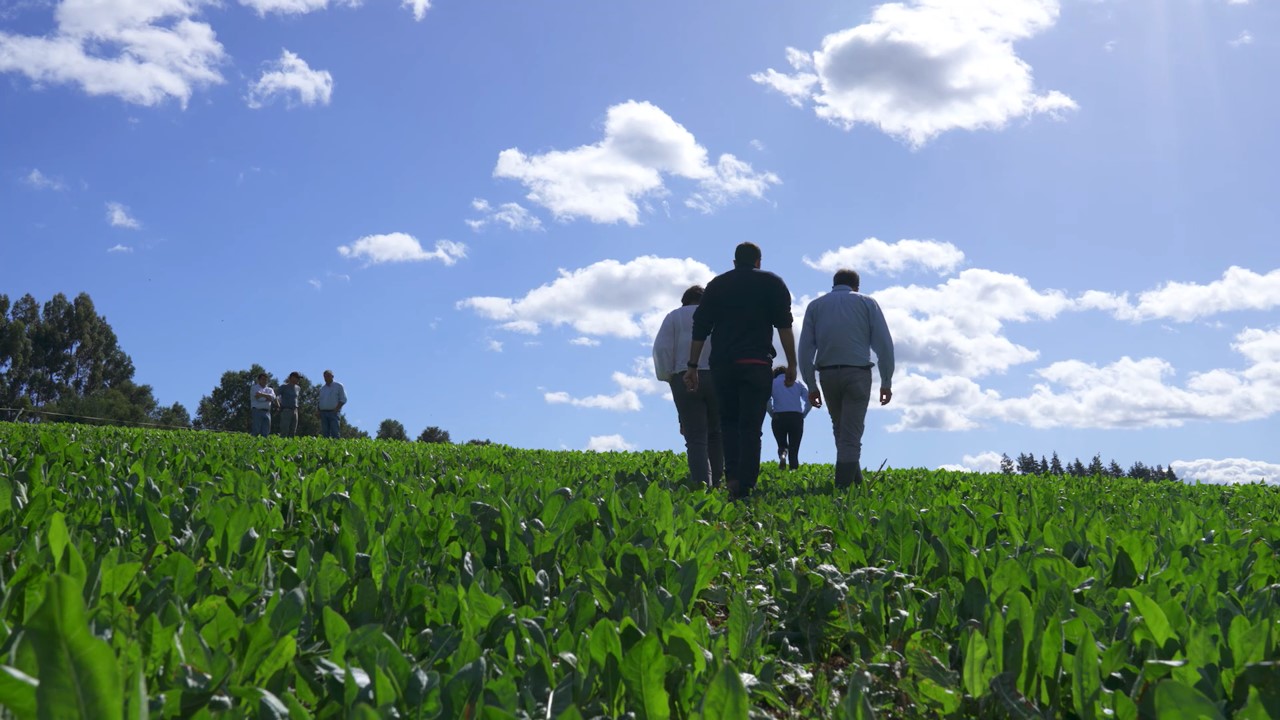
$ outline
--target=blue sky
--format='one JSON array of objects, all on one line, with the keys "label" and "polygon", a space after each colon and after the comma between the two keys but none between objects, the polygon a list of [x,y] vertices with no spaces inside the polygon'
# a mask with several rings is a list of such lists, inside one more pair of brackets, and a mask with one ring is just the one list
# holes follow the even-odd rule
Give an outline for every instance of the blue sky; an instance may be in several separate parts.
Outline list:
[{"label": "blue sky", "polygon": [[[751,239],[790,287],[798,323],[808,300],[828,290],[833,269],[850,264],[885,309],[899,349],[894,403],[869,413],[865,465],[990,468],[1000,452],[1166,464],[1202,480],[1280,479],[1275,413],[1280,409],[1280,244],[1276,244],[1280,107],[1266,77],[1280,62],[1280,6],[1263,0],[917,0],[905,3],[805,2],[334,2],[327,0],[16,0],[0,5],[0,290],[11,295],[89,292],[160,401],[194,407],[226,371],[260,363],[279,375],[332,368],[349,391],[348,419],[372,433],[384,417],[401,420],[412,435],[437,424],[458,440],[482,438],[529,448],[681,449],[673,408],[648,359],[653,332],[686,286],[729,268],[735,243]],[[801,459],[829,463],[835,455],[825,414],[809,416]]]}]

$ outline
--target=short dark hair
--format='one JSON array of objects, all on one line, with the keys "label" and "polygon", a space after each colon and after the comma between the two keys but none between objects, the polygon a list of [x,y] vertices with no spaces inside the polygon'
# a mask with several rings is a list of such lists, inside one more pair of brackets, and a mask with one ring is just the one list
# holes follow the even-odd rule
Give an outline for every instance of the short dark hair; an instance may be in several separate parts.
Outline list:
[{"label": "short dark hair", "polygon": [[294,378],[295,377],[300,379],[302,378],[302,374],[300,372],[296,371],[291,371],[288,377],[290,378]]},{"label": "short dark hair", "polygon": [[268,378],[268,374],[265,372],[261,372],[257,374],[256,379],[260,379],[259,380]]},{"label": "short dark hair", "polygon": [[704,293],[704,288],[700,285],[693,285],[684,292],[681,299],[682,306],[695,305],[700,303]]},{"label": "short dark hair", "polygon": [[856,271],[847,268],[843,268],[836,271],[833,278],[833,285],[845,285],[850,287],[855,291],[859,289],[860,281],[860,277]]},{"label": "short dark hair", "polygon": [[785,373],[786,371],[786,366],[779,365],[781,366],[776,366],[773,370],[773,376],[776,377]]},{"label": "short dark hair", "polygon": [[734,257],[734,267],[754,267],[762,256],[761,249],[755,243],[749,242],[743,242],[736,246]]}]

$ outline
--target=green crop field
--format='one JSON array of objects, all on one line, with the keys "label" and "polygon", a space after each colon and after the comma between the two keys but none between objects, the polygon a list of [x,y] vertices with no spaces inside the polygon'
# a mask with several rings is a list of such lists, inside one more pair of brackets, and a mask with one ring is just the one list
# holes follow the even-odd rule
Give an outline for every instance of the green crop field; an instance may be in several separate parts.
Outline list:
[{"label": "green crop field", "polygon": [[683,456],[654,452],[605,454],[369,441],[263,440],[237,435],[46,425],[0,425],[0,715],[21,718],[852,718],[891,717],[1280,718],[1280,491],[1260,486],[1220,487],[1093,478],[1027,477],[892,469],[873,485],[833,495],[827,465],[763,472],[760,496],[739,504],[684,482]]}]

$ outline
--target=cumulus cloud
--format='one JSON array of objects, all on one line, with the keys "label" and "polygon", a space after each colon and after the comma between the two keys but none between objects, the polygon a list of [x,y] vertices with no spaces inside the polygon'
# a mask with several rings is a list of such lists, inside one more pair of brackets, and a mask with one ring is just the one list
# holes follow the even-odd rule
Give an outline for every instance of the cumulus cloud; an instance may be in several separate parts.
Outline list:
[{"label": "cumulus cloud", "polygon": [[561,270],[559,278],[528,292],[523,298],[481,297],[466,298],[457,304],[458,309],[470,309],[487,318],[501,322],[504,329],[533,334],[540,331],[542,325],[570,325],[581,335],[631,338],[650,336],[656,332],[665,313],[678,306],[682,293],[692,284],[704,284],[715,275],[707,266],[695,260],[644,256],[626,263],[605,260],[574,271]]},{"label": "cumulus cloud", "polygon": [[895,274],[917,267],[944,275],[952,273],[965,259],[964,253],[949,242],[909,239],[888,243],[873,237],[864,240],[856,245],[825,252],[816,261],[804,256],[803,263],[815,269],[831,272],[844,268],[854,269],[863,275],[866,270]]},{"label": "cumulus cloud", "polygon": [[298,104],[309,106],[330,104],[333,88],[333,77],[328,71],[311,69],[307,62],[294,53],[284,48],[279,60],[269,63],[258,80],[251,85],[245,100],[250,108],[259,109],[279,98],[284,98],[287,108]]},{"label": "cumulus cloud", "polygon": [[454,265],[458,260],[466,257],[467,248],[465,244],[444,240],[437,241],[434,251],[426,251],[417,239],[405,233],[395,233],[365,236],[351,244],[338,247],[338,251],[343,257],[365,260],[366,265],[437,260],[448,266]]},{"label": "cumulus cloud", "polygon": [[1037,92],[1030,66],[1017,55],[1012,44],[1046,31],[1059,16],[1059,0],[997,0],[979,3],[950,0],[916,0],[878,5],[866,23],[825,36],[818,50],[811,53],[788,47],[787,54],[793,72],[766,71],[752,75],[752,79],[783,94],[797,107],[812,102],[818,116],[847,130],[863,122],[918,147],[948,130],[1002,129],[1010,120],[1042,113],[1057,114],[1078,108],[1072,99],[1059,91]]},{"label": "cumulus cloud", "polygon": [[431,6],[430,0],[402,0],[401,7],[406,8],[411,10],[416,21],[422,21],[425,17],[427,11]]},{"label": "cumulus cloud", "polygon": [[599,340],[585,336],[581,336],[570,340],[570,344],[579,346],[590,347],[595,347],[601,344]]},{"label": "cumulus cloud", "polygon": [[256,11],[260,17],[270,13],[286,15],[297,14],[303,14],[324,9],[328,6],[328,0],[239,0],[240,4]]},{"label": "cumulus cloud", "polygon": [[0,72],[18,72],[37,84],[74,84],[90,95],[110,95],[134,104],[153,106],[174,98],[184,107],[196,89],[224,82],[218,68],[227,58],[210,25],[193,19],[210,0],[148,0],[132,2],[103,2],[99,0],[61,0],[55,11],[55,30],[48,35],[26,36],[0,31]]},{"label": "cumulus cloud", "polygon": [[107,253],[122,253],[127,254],[133,252],[133,248],[122,244],[117,244],[107,249]]},{"label": "cumulus cloud", "polygon": [[620,435],[614,434],[615,435],[597,436],[590,437],[587,447],[588,451],[602,452],[625,451],[630,451],[635,449],[634,445],[628,442]]},{"label": "cumulus cloud", "polygon": [[550,404],[567,404],[578,407],[624,412],[632,412],[644,409],[640,395],[663,395],[670,397],[669,385],[654,379],[646,358],[635,358],[630,373],[615,371],[612,375],[612,380],[620,389],[612,395],[601,394],[579,398],[574,397],[563,391],[546,392],[543,399]]},{"label": "cumulus cloud", "polygon": [[23,178],[24,182],[30,186],[37,189],[45,189],[57,191],[65,190],[65,184],[57,179],[46,176],[38,169],[33,168],[31,172]]},{"label": "cumulus cloud", "polygon": [[106,211],[107,220],[112,227],[117,227],[131,229],[139,229],[141,226],[140,222],[131,216],[127,207],[118,202],[106,202]]},{"label": "cumulus cloud", "polygon": [[964,472],[983,473],[992,473],[999,472],[1002,455],[992,450],[975,455],[964,455],[960,464],[945,464],[938,469]]},{"label": "cumulus cloud", "polygon": [[1054,362],[1034,373],[1039,381],[1028,396],[1006,398],[963,377],[951,376],[932,378],[909,374],[895,384],[895,402],[902,401],[903,413],[890,430],[925,429],[960,430],[975,428],[986,421],[998,421],[1036,428],[1147,428],[1176,427],[1195,421],[1239,422],[1270,417],[1280,408],[1280,329],[1249,328],[1237,333],[1231,346],[1245,361],[1243,369],[1222,368],[1188,375],[1181,384],[1175,382],[1177,374],[1170,362],[1159,358],[1124,358],[1102,365],[1073,360]]},{"label": "cumulus cloud", "polygon": [[1280,485],[1280,465],[1271,463],[1240,458],[1217,459],[1203,459],[1171,462],[1170,467],[1182,481],[1190,483],[1198,482],[1212,484],[1264,483],[1268,485]]},{"label": "cumulus cloud", "polygon": [[968,269],[943,284],[933,287],[891,287],[872,293],[882,307],[895,341],[895,358],[898,363],[938,373],[974,377],[1007,370],[1011,366],[1036,360],[1038,352],[1013,342],[1002,333],[1006,323],[1051,319],[1072,307],[1072,301],[1058,290],[1035,290],[1026,279],[1014,275],[981,269]]},{"label": "cumulus cloud", "polygon": [[1079,298],[1080,307],[1111,312],[1117,319],[1133,321],[1164,319],[1187,322],[1222,313],[1243,310],[1271,310],[1280,306],[1280,268],[1263,275],[1233,265],[1225,271],[1221,279],[1205,284],[1181,282],[1170,282],[1156,289],[1141,293],[1135,302],[1131,302],[1127,293],[1115,294],[1098,291],[1088,291]]},{"label": "cumulus cloud", "polygon": [[487,200],[477,198],[472,201],[472,208],[483,215],[478,219],[469,219],[464,222],[477,233],[490,225],[503,225],[513,231],[536,231],[543,230],[541,220],[532,214],[518,203],[505,203],[494,209]]},{"label": "cumulus cloud", "polygon": [[688,206],[707,212],[740,197],[761,197],[769,185],[780,182],[773,173],[760,173],[730,154],[721,155],[714,165],[708,161],[708,153],[689,131],[656,106],[647,102],[628,101],[607,109],[603,140],[569,150],[527,155],[515,147],[501,152],[494,170],[494,177],[514,179],[526,185],[528,200],[551,211],[558,220],[586,219],[598,223],[640,223],[641,203],[668,194],[663,176],[680,177],[697,183],[698,190],[685,201]]}]

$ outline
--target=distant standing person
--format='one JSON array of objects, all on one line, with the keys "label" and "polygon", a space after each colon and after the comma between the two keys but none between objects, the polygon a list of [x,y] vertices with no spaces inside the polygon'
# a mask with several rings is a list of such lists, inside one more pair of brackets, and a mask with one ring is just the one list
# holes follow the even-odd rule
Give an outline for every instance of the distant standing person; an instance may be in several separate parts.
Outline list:
[{"label": "distant standing person", "polygon": [[[714,339],[709,364],[720,407],[726,478],[730,499],[744,499],[754,490],[759,473],[762,428],[772,387],[773,331],[776,327],[787,361],[784,381],[788,386],[796,381],[796,355],[790,292],[781,278],[775,274],[760,270],[762,252],[755,243],[744,242],[735,247],[734,268],[710,280],[694,315],[688,369],[698,368],[707,337]],[[685,373],[685,384],[690,391],[698,391],[699,373]]]},{"label": "distant standing person", "polygon": [[299,417],[299,395],[300,389],[299,382],[302,376],[297,371],[293,371],[288,376],[285,383],[278,389],[278,397],[280,408],[279,419],[280,435],[287,437],[296,436]]},{"label": "distant standing person", "polygon": [[321,423],[321,433],[323,437],[332,438],[340,438],[340,426],[339,415],[347,400],[344,387],[341,383],[334,381],[334,374],[329,370],[325,370],[323,374],[325,382],[319,389],[318,405]]},{"label": "distant standing person", "polygon": [[[666,315],[653,344],[654,376],[670,385],[686,449],[688,467],[691,479],[710,487],[717,486],[723,474],[724,462],[719,406],[707,359],[695,364],[689,362],[694,313],[704,293],[702,286],[694,285],[683,293],[681,306]],[[683,380],[686,373],[700,374],[697,390],[689,390]]]},{"label": "distant standing person", "polygon": [[276,395],[273,389],[268,384],[268,377],[266,373],[260,373],[257,377],[256,384],[251,387],[251,435],[266,437],[270,434],[271,422],[271,410],[276,401]]},{"label": "distant standing person", "polygon": [[[810,399],[814,407],[822,407],[824,393],[832,421],[836,447],[835,486],[842,489],[862,482],[861,453],[866,414],[870,400],[872,378],[870,353],[873,349],[878,360],[881,383],[879,398],[881,405],[887,405],[892,397],[891,383],[894,370],[894,350],[893,341],[880,306],[872,297],[858,293],[860,278],[854,270],[841,269],[834,274],[832,291],[811,302],[806,310],[800,340],[800,360],[802,377],[811,389]],[[815,365],[820,375],[820,391],[814,380]]]},{"label": "distant standing person", "polygon": [[779,366],[773,370],[774,376],[771,395],[768,405],[768,412],[771,418],[771,427],[778,446],[779,469],[784,469],[788,466],[794,471],[799,465],[799,450],[804,428],[804,420],[812,407],[806,386],[798,381],[788,387],[785,381],[785,367]]}]

